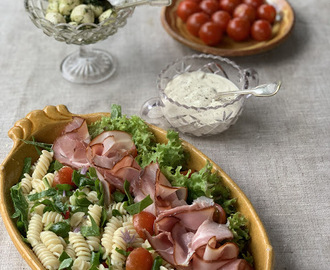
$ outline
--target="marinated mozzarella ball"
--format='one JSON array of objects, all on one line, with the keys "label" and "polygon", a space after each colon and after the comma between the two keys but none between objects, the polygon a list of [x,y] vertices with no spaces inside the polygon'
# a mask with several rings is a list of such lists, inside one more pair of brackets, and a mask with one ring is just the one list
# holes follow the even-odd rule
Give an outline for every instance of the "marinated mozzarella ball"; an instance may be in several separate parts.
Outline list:
[{"label": "marinated mozzarella ball", "polygon": [[78,24],[85,23],[93,23],[95,18],[93,10],[86,5],[83,4],[76,7],[72,10],[70,18],[72,19],[70,20],[78,23]]},{"label": "marinated mozzarella ball", "polygon": [[79,23],[75,22],[72,21],[68,23],[73,26],[78,26],[78,24]]},{"label": "marinated mozzarella ball", "polygon": [[103,12],[103,7],[101,6],[96,6],[89,4],[88,7],[93,10],[95,18],[99,17]]},{"label": "marinated mozzarella ball", "polygon": [[100,15],[98,19],[99,19],[99,22],[101,22],[111,17],[111,16],[115,16],[115,14],[112,9],[109,9],[107,10]]},{"label": "marinated mozzarella ball", "polygon": [[46,11],[47,13],[52,12],[57,12],[58,14],[59,10],[59,1],[57,0],[58,1],[52,0],[54,1],[49,1],[48,8],[47,6],[47,11]]},{"label": "marinated mozzarella ball", "polygon": [[49,21],[53,23],[53,24],[66,23],[66,21],[64,17],[64,16],[59,13],[55,12],[50,12],[46,14],[45,18]]},{"label": "marinated mozzarella ball", "polygon": [[81,0],[59,0],[59,12],[63,15],[70,15],[70,14],[75,7],[79,6],[82,2]]}]

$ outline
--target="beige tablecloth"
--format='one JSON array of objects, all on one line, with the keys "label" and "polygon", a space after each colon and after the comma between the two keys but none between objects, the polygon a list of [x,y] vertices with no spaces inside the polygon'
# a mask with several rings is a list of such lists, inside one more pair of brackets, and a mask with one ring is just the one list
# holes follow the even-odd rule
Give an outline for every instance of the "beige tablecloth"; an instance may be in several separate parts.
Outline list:
[{"label": "beige tablecloth", "polygon": [[[282,90],[273,98],[249,98],[243,113],[236,124],[227,131],[217,136],[205,138],[182,137],[192,143],[223,168],[237,183],[250,199],[264,224],[275,252],[275,269],[292,270],[326,270],[330,269],[330,123],[330,83],[329,79],[330,59],[330,23],[329,18],[330,0],[290,0],[296,14],[295,29],[285,42],[271,51],[253,56],[233,58],[241,67],[253,67],[258,71],[261,82],[283,81]],[[24,10],[23,1],[3,0],[1,4],[0,37],[0,161],[5,158],[12,145],[7,133],[14,123],[32,110],[41,109],[47,105],[66,104],[70,111],[77,113],[86,113],[109,110],[110,103],[122,104],[124,114],[137,114],[144,101],[157,94],[155,84],[158,73],[172,60],[196,52],[173,40],[162,27],[160,20],[160,8],[148,7],[137,8],[125,27],[113,36],[94,46],[110,51],[118,60],[118,70],[110,80],[91,86],[71,84],[62,78],[59,69],[60,62],[66,55],[77,49],[48,37],[33,25]],[[12,243],[1,220],[0,223],[0,269],[29,269]]]}]

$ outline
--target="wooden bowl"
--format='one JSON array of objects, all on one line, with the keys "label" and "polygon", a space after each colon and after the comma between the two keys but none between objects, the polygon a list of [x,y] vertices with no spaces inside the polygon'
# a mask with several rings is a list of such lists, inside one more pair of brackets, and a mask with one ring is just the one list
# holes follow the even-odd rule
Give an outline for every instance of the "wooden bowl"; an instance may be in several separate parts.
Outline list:
[{"label": "wooden bowl", "polygon": [[240,56],[257,54],[274,48],[286,39],[290,33],[294,24],[294,13],[292,8],[286,0],[269,0],[267,2],[275,6],[279,19],[277,19],[273,26],[272,37],[269,41],[258,42],[251,39],[244,42],[236,42],[225,35],[223,39],[219,45],[213,47],[205,45],[200,39],[190,34],[187,30],[186,26],[182,20],[175,14],[179,3],[184,0],[173,0],[171,5],[162,9],[161,17],[162,25],[169,35],[181,43],[195,50],[200,52],[223,56]]},{"label": "wooden bowl", "polygon": [[[62,130],[66,124],[70,122],[74,114],[68,111],[64,105],[48,106],[41,110],[36,110],[27,114],[25,118],[20,120],[15,123],[14,127],[9,130],[8,135],[13,141],[13,147],[8,155],[1,165],[0,174],[0,209],[3,220],[9,234],[15,246],[32,269],[44,269],[36,256],[27,244],[24,243],[18,230],[11,217],[14,212],[13,204],[10,195],[10,188],[18,182],[23,168],[23,162],[25,157],[31,157],[37,160],[37,155],[34,150],[33,146],[25,144],[20,140],[30,139],[33,135],[36,140],[48,143],[52,143]],[[273,251],[266,232],[263,225],[250,202],[245,195],[234,182],[220,167],[215,164],[206,156],[193,146],[184,141],[184,147],[190,152],[191,156],[189,167],[198,170],[202,168],[208,159],[213,164],[213,168],[223,177],[224,184],[230,188],[233,197],[237,198],[238,211],[244,214],[250,223],[250,228],[251,238],[250,249],[254,258],[256,270],[268,270],[272,269],[273,259]],[[86,119],[88,124],[97,120],[104,116],[109,116],[109,113],[94,113],[85,115],[77,115]],[[156,137],[157,141],[162,142],[166,142],[166,131],[154,126],[150,126]]]}]

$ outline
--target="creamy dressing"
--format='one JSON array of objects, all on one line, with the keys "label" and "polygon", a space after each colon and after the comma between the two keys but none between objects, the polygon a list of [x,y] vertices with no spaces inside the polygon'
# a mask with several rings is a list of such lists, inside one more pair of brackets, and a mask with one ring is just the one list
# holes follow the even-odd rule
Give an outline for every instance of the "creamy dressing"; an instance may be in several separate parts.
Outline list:
[{"label": "creamy dressing", "polygon": [[244,98],[240,98],[233,102],[237,95],[225,96],[219,100],[215,100],[216,95],[223,91],[231,91],[238,90],[237,86],[229,80],[219,75],[208,73],[201,71],[195,71],[180,74],[173,78],[165,87],[164,92],[167,98],[162,97],[163,104],[162,109],[163,114],[171,126],[182,132],[198,136],[210,135],[219,133],[225,130],[231,125],[235,123],[242,110]]},{"label": "creamy dressing", "polygon": [[166,96],[179,103],[183,105],[199,107],[211,107],[215,106],[222,105],[227,102],[236,97],[235,95],[231,96],[227,96],[218,101],[214,100],[218,93],[228,91],[233,91],[238,90],[237,86],[229,80],[219,75],[211,73],[206,73],[202,71],[195,71],[181,74],[177,76],[172,80],[168,83],[164,91]]}]

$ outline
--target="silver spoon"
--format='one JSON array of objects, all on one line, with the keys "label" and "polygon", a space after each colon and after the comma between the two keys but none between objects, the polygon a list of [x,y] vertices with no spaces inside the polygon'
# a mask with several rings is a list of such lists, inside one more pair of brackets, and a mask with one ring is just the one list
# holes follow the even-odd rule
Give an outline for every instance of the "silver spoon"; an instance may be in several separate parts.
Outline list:
[{"label": "silver spoon", "polygon": [[275,95],[279,90],[281,86],[281,81],[278,82],[260,85],[254,88],[244,90],[232,91],[222,92],[218,92],[214,100],[219,100],[225,95],[246,95],[251,94],[258,97],[269,97]]}]

